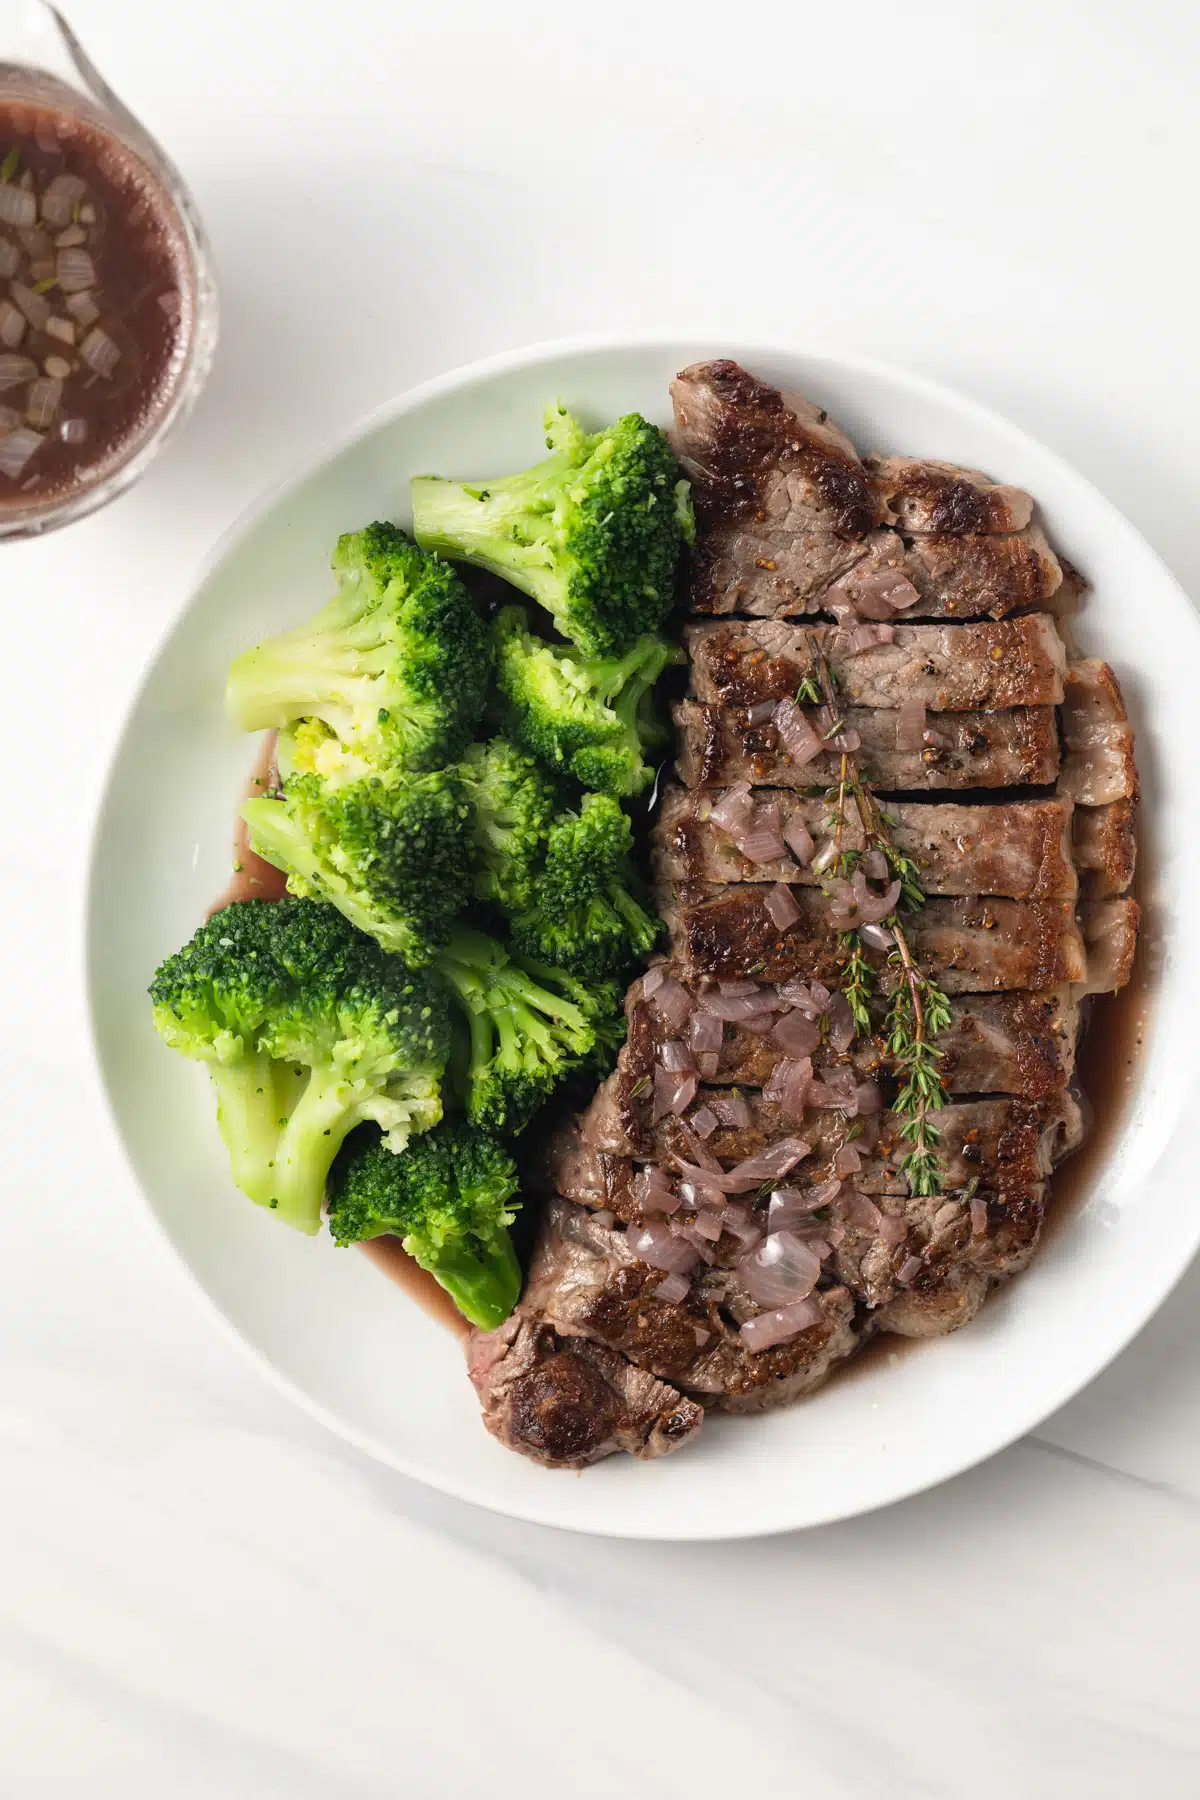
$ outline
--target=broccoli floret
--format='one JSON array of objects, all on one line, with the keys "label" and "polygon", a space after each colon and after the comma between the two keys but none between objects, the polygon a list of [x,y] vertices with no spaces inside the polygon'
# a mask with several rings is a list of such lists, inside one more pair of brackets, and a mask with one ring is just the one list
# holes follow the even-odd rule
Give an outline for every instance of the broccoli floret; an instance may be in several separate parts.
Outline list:
[{"label": "broccoli floret", "polygon": [[654,715],[652,689],[667,662],[679,660],[681,653],[657,636],[642,636],[622,658],[582,658],[529,634],[524,610],[515,606],[502,609],[493,622],[497,680],[504,722],[512,738],[554,771],[574,775],[585,787],[621,798],[635,795],[653,780],[654,769],[645,758],[645,748],[666,741],[666,730]]},{"label": "broccoli floret", "polygon": [[534,903],[557,801],[556,787],[535,759],[500,737],[469,748],[461,770],[472,808],[476,896],[509,912],[530,907]]},{"label": "broccoli floret", "polygon": [[381,774],[352,754],[319,722],[311,721],[280,737],[281,793],[248,800],[242,809],[254,851],[288,874],[291,893],[329,901],[353,924],[415,967],[424,965],[447,940],[454,915],[467,903],[471,889],[470,809],[463,781],[456,768],[412,774],[397,769]]},{"label": "broccoli floret", "polygon": [[390,1152],[402,1151],[412,1136],[436,1125],[442,1116],[441,1077],[449,1049],[449,1020],[445,994],[427,977],[413,973],[352,928],[336,910],[307,899],[235,902],[215,915],[158,969],[150,989],[155,1025],[168,1045],[207,1064],[217,1090],[219,1123],[238,1187],[303,1232],[317,1232],[327,1174],[346,1133],[365,1120],[379,1125]]},{"label": "broccoli floret", "polygon": [[468,1320],[484,1330],[494,1329],[511,1314],[520,1293],[521,1271],[509,1235],[518,1180],[514,1160],[496,1140],[466,1122],[444,1124],[413,1142],[402,1156],[392,1154],[378,1136],[368,1131],[357,1133],[343,1148],[331,1175],[328,1217],[331,1234],[340,1246],[388,1234],[400,1236],[405,1251],[436,1278]]},{"label": "broccoli floret", "polygon": [[524,953],[521,958],[523,968],[537,983],[558,988],[580,1011],[591,1026],[595,1039],[592,1049],[580,1059],[577,1072],[600,1078],[608,1074],[615,1065],[618,1053],[626,1038],[627,1024],[624,1008],[625,983],[612,980],[579,980],[560,967],[550,965]]},{"label": "broccoli floret", "polygon": [[661,921],[644,909],[631,890],[638,882],[632,863],[632,829],[628,817],[610,795],[585,795],[579,813],[565,812],[557,817],[550,831],[546,859],[532,905],[512,915],[512,936],[523,952],[584,976],[601,977],[617,974],[654,948],[662,931]]},{"label": "broccoli floret", "polygon": [[336,595],[307,623],[257,645],[234,660],[228,679],[227,704],[231,717],[244,730],[286,727],[302,719],[320,719],[347,749],[367,756],[379,767],[432,768],[459,754],[482,715],[489,673],[489,649],[479,612],[453,568],[419,548],[395,525],[377,523],[339,538],[332,561],[339,580]]},{"label": "broccoli floret", "polygon": [[545,968],[534,972],[523,958],[487,935],[460,927],[435,962],[465,1014],[470,1032],[470,1049],[464,1080],[464,1098],[469,1119],[483,1128],[506,1136],[520,1131],[561,1079],[596,1050],[597,1030],[573,985],[559,969]]},{"label": "broccoli floret", "polygon": [[658,627],[672,607],[679,560],[693,529],[689,491],[663,433],[637,414],[626,415],[609,428],[589,436],[560,404],[545,411],[546,441],[552,456],[523,473],[472,486],[434,477],[418,478],[411,483],[415,536],[424,548],[483,567],[511,582],[551,612],[559,630],[589,656],[620,653],[637,637]]}]

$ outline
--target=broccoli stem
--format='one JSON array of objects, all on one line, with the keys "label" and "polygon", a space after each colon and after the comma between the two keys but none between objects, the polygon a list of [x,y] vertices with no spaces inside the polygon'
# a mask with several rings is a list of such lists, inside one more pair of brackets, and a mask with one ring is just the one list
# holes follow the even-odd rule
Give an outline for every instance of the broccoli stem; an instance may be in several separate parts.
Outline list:
[{"label": "broccoli stem", "polygon": [[232,720],[244,731],[284,727],[299,717],[319,717],[340,734],[351,726],[356,710],[350,703],[349,689],[374,673],[369,652],[378,645],[355,642],[356,611],[335,600],[305,625],[279,635],[240,654],[230,666],[226,694],[227,709]]},{"label": "broccoli stem", "polygon": [[241,814],[248,826],[251,849],[289,877],[289,890],[332,901],[347,920],[359,930],[377,939],[385,950],[403,953],[409,945],[410,935],[399,928],[391,929],[372,910],[362,904],[348,883],[318,857],[308,837],[297,825],[284,801],[258,796],[244,803]]},{"label": "broccoli stem", "polygon": [[355,1104],[354,1087],[335,1069],[315,1066],[279,1137],[272,1204],[281,1219],[307,1234],[315,1234],[319,1229],[328,1172],[345,1137],[362,1116]]},{"label": "broccoli stem", "polygon": [[403,1248],[449,1293],[458,1308],[470,1322],[484,1330],[494,1329],[510,1316],[519,1298],[522,1279],[521,1269],[507,1231],[503,1231],[486,1243],[473,1238],[472,1247],[462,1244],[431,1250],[416,1235],[402,1238]]},{"label": "broccoli stem", "polygon": [[230,1063],[211,1062],[207,1065],[217,1094],[219,1131],[229,1153],[233,1178],[238,1188],[259,1205],[269,1206],[276,1187],[276,1153],[285,1106],[277,1087],[274,1062],[267,1056],[250,1054]]},{"label": "broccoli stem", "polygon": [[444,478],[429,476],[414,478],[411,484],[413,510],[420,547],[451,560],[464,560],[506,577],[512,584],[553,612],[562,608],[562,576],[554,569],[552,552],[545,545],[526,541],[531,515],[550,510],[540,494],[541,485],[524,476],[510,477],[477,490]]}]

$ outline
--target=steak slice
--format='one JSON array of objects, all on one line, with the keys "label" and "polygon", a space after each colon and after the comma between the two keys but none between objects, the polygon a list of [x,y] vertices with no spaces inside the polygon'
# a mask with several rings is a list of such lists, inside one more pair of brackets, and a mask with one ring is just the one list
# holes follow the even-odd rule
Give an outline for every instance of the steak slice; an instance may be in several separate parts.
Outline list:
[{"label": "steak slice", "polygon": [[[906,618],[1003,618],[1022,611],[1049,610],[1056,614],[1072,611],[1078,600],[1078,587],[1064,581],[1062,568],[1039,528],[1031,525],[1021,532],[1003,536],[976,535],[905,538],[889,528],[873,532],[853,553],[843,539],[832,541],[831,573],[837,587],[853,601],[860,597],[865,576],[893,570],[911,582],[921,598],[906,613]],[[739,523],[717,531],[708,542],[703,582],[693,582],[689,592],[690,611],[704,615],[745,614],[758,617],[795,617],[830,611],[829,585],[815,582],[812,540],[808,536]]]},{"label": "steak slice", "polygon": [[[993,712],[965,711],[940,714],[926,732],[926,747],[912,752],[896,749],[896,710],[856,707],[846,709],[847,724],[862,739],[858,762],[865,780],[879,791],[973,789],[1054,783],[1059,771],[1059,738],[1053,706],[1036,706]],[[807,789],[832,787],[838,779],[840,755],[832,751],[797,769],[785,750],[773,720],[752,724],[744,708],[684,699],[672,714],[679,733],[677,769],[687,787],[721,787],[738,783]]]},{"label": "steak slice", "polygon": [[1090,900],[1080,903],[1079,914],[1087,961],[1083,992],[1096,994],[1116,991],[1127,984],[1130,978],[1137,947],[1140,912],[1137,902],[1127,896],[1113,899]]},{"label": "steak slice", "polygon": [[1121,799],[1104,806],[1081,806],[1075,809],[1073,831],[1075,861],[1081,877],[1081,891],[1089,898],[1105,898],[1122,894],[1132,884],[1136,860],[1136,803],[1130,799]]},{"label": "steak slice", "polygon": [[[963,1094],[1005,1093],[1038,1100],[1066,1085],[1073,1070],[1079,1022],[1079,1003],[1066,988],[1047,992],[964,995],[951,1002],[951,1023],[939,1035],[940,1071],[948,1092]],[[629,1093],[652,1072],[665,1043],[679,1036],[679,1029],[668,1026],[652,1001],[644,998],[640,979],[631,986],[626,1002],[628,1032],[617,1070],[622,1094]],[[768,1082],[783,1054],[769,1033],[726,1022],[716,1068],[705,1070],[707,1083],[759,1088]],[[882,1059],[882,1037],[860,1040],[853,1057],[864,1078],[873,1073]],[[877,999],[872,1006],[877,1032],[882,1032],[886,1002]]]},{"label": "steak slice", "polygon": [[632,1255],[624,1233],[601,1224],[580,1207],[558,1198],[549,1202],[528,1280],[526,1304],[565,1341],[581,1335],[667,1382],[703,1397],[706,1404],[730,1411],[752,1411],[787,1403],[821,1384],[834,1365],[857,1346],[852,1299],[842,1286],[821,1293],[824,1318],[785,1343],[757,1354],[749,1350],[740,1336],[739,1325],[760,1312],[731,1270],[704,1270],[683,1302],[657,1301],[654,1293],[665,1275]]},{"label": "steak slice", "polygon": [[995,483],[979,472],[942,461],[896,456],[870,456],[864,461],[885,504],[887,521],[906,533],[934,535],[1009,534],[1024,530],[1032,519],[1033,503],[1031,496],[1010,485]]},{"label": "steak slice", "polygon": [[[1054,800],[968,804],[892,803],[888,808],[895,845],[916,863],[922,890],[929,895],[996,895],[1014,898],[1074,898],[1079,883],[1072,852],[1070,803]],[[728,832],[708,819],[714,797],[675,785],[666,790],[652,837],[652,868],[656,882],[705,882],[716,884],[776,881],[818,888],[824,880],[822,856],[835,846],[828,799],[802,797],[789,790],[762,790],[757,797],[759,806],[775,805],[784,831],[795,820],[803,824],[817,848],[810,865],[800,867],[786,850],[779,859],[755,864],[744,855]],[[840,839],[843,850],[864,849],[865,840],[858,814],[850,806]]]},{"label": "steak slice", "polygon": [[778,534],[788,541],[794,581],[805,591],[819,591],[861,554],[862,541],[882,520],[882,504],[852,444],[823,411],[801,396],[783,394],[761,382],[730,360],[719,360],[683,369],[671,388],[675,419],[671,445],[691,483],[698,535],[692,558],[691,581],[695,607],[710,611],[703,597],[726,585],[729,575],[719,568],[732,551],[738,567],[771,560],[755,547],[761,535],[765,550]]},{"label": "steak slice", "polygon": [[851,706],[897,708],[906,701],[919,702],[932,712],[989,710],[1058,704],[1062,699],[1067,653],[1050,617],[1043,613],[1012,620],[958,625],[896,625],[894,641],[856,652],[851,651],[852,632],[833,625],[801,626],[771,619],[689,624],[683,634],[691,662],[691,692],[698,700],[746,706],[793,697],[813,668],[810,639],[822,648],[836,680],[840,697]]},{"label": "steak slice", "polygon": [[1062,730],[1066,750],[1058,790],[1081,805],[1098,806],[1124,799],[1137,800],[1139,784],[1134,757],[1134,734],[1128,720],[1119,682],[1109,665],[1097,659],[1083,659],[1071,663],[1066,672],[1062,710]]},{"label": "steak slice", "polygon": [[559,1337],[551,1324],[523,1304],[518,1312],[493,1333],[472,1332],[468,1347],[468,1371],[481,1401],[486,1428],[503,1444],[548,1467],[578,1469],[621,1450],[644,1460],[671,1453],[696,1434],[703,1421],[703,1408],[605,1346],[575,1336]]},{"label": "steak slice", "polygon": [[[718,1126],[704,1142],[704,1150],[728,1170],[786,1138],[796,1137],[813,1148],[787,1175],[786,1185],[804,1187],[827,1179],[838,1147],[855,1140],[863,1166],[853,1179],[856,1187],[867,1193],[906,1193],[907,1183],[901,1168],[909,1147],[901,1133],[902,1115],[884,1112],[866,1124],[828,1109],[806,1110],[802,1123],[757,1091],[744,1093],[748,1123]],[[1047,1178],[1077,1126],[1076,1109],[1062,1091],[1039,1103],[1004,1097],[951,1104],[938,1111],[939,1153],[946,1188],[962,1186],[972,1178],[1002,1177],[1005,1185],[1031,1186]],[[669,1170],[697,1163],[696,1139],[689,1122],[669,1115],[653,1123],[648,1100],[624,1106],[615,1075],[604,1083],[581,1120],[581,1140],[599,1152],[661,1164]],[[709,1092],[701,1087],[696,1106],[709,1104]],[[864,1135],[851,1141],[852,1125]]]},{"label": "steak slice", "polygon": [[[1072,907],[1063,901],[1020,901],[1003,898],[934,898],[906,921],[907,935],[918,966],[934,976],[947,994],[1049,988],[1086,979],[1088,963]],[[790,890],[802,916],[782,934],[765,908],[766,886],[690,883],[658,890],[657,905],[670,930],[671,958],[684,980],[758,978],[767,982],[820,979],[830,986],[841,985],[841,950],[828,924],[828,902],[822,894],[801,887]],[[868,957],[880,960],[880,953],[868,948]]]}]

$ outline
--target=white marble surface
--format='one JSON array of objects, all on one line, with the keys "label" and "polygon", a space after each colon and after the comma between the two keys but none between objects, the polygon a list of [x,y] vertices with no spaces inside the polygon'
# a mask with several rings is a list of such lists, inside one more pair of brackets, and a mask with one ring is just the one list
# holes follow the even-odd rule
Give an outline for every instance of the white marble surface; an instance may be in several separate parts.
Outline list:
[{"label": "white marble surface", "polygon": [[9,776],[0,853],[0,1090],[7,1154],[0,1219],[0,1792],[27,1800],[334,1800],[335,1796],[695,1795],[769,1782],[812,1800],[1193,1797],[1200,1789],[1196,1632],[1200,1538],[1200,1278],[1193,1272],[1125,1357],[1034,1437],[960,1481],[885,1514],[788,1540],[676,1549],[571,1538],[483,1516],[368,1464],[279,1399],[216,1332],[129,1190],[91,1074],[80,997],[81,880],[103,763],[138,675],[211,542],[255,494],[383,396],[492,349],[581,330],[702,328],[851,347],[929,371],[997,405],[1084,468],[1200,592],[1193,518],[1200,435],[1195,339],[1196,20],[1182,5],[1028,0],[971,8],[946,0],[820,9],[610,1],[599,13],[438,0],[291,8],[276,0],[151,9],[141,0],[77,0],[71,13],[101,67],[174,151],[199,192],[221,267],[226,332],[214,381],[191,427],[139,491],[67,535],[0,555]]}]

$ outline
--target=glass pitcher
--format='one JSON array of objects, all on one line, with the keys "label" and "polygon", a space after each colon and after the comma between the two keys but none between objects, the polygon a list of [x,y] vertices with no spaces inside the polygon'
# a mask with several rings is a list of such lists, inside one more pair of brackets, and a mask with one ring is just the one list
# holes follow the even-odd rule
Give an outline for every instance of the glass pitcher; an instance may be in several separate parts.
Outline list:
[{"label": "glass pitcher", "polygon": [[192,406],[212,365],[219,314],[210,252],[194,203],[174,165],[103,80],[61,14],[44,0],[0,0],[0,539],[31,536],[73,521],[104,505],[136,480]]}]

